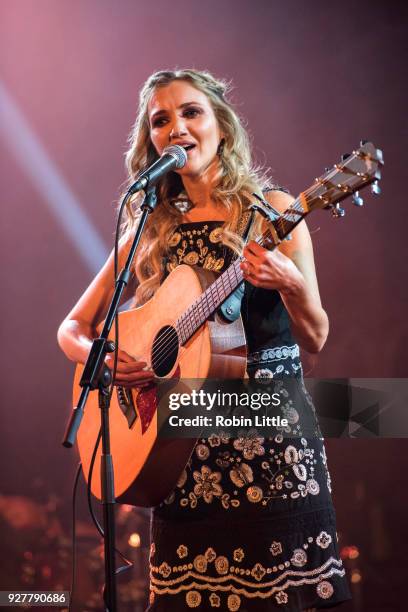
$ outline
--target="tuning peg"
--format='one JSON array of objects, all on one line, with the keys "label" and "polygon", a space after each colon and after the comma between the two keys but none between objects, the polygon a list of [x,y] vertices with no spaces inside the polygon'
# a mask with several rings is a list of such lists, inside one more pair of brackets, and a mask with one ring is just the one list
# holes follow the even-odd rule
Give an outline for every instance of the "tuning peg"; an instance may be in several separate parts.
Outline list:
[{"label": "tuning peg", "polygon": [[378,195],[381,193],[381,188],[380,188],[378,180],[375,180],[371,185],[371,190],[373,194]]},{"label": "tuning peg", "polygon": [[353,194],[352,199],[352,201],[354,205],[362,207],[364,203],[363,198],[360,197],[358,191],[357,191]]},{"label": "tuning peg", "polygon": [[351,156],[351,153],[345,153],[341,155],[341,161],[345,161],[347,158]]},{"label": "tuning peg", "polygon": [[324,170],[326,172],[328,172],[332,169],[329,167],[325,167]]},{"label": "tuning peg", "polygon": [[360,146],[363,146],[369,142],[368,140],[364,140],[364,139],[360,141]]},{"label": "tuning peg", "polygon": [[337,218],[341,218],[345,216],[345,210],[341,207],[339,203],[337,203],[332,209],[332,213],[333,217]]}]

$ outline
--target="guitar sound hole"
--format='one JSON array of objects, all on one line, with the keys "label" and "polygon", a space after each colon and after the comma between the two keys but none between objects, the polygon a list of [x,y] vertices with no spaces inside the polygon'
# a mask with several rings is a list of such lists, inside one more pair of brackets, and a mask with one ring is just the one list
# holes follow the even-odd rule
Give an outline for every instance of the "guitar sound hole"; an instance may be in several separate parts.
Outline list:
[{"label": "guitar sound hole", "polygon": [[176,330],[171,326],[164,326],[158,333],[154,339],[152,353],[152,367],[156,375],[160,377],[164,377],[171,371],[175,364],[177,359],[179,346],[178,336]]}]

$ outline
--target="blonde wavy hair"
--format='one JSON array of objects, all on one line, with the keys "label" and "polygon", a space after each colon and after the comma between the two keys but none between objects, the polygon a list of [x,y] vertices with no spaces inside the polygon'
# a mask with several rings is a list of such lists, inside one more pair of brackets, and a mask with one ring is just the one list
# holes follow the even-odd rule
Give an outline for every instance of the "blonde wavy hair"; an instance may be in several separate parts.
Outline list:
[{"label": "blonde wavy hair", "polygon": [[[148,104],[155,89],[167,86],[175,80],[185,81],[206,95],[211,104],[220,129],[224,136],[223,150],[220,156],[221,172],[220,180],[212,194],[215,201],[226,210],[228,221],[223,225],[222,239],[223,243],[238,253],[242,248],[242,239],[235,233],[241,216],[253,199],[252,192],[260,194],[269,184],[266,175],[252,165],[250,145],[248,135],[239,117],[226,97],[230,86],[227,82],[214,78],[209,72],[190,69],[171,71],[159,71],[150,76],[141,90],[137,117],[129,137],[129,148],[126,154],[126,164],[129,176],[126,189],[133,183],[142,170],[159,158],[150,138],[150,127],[148,115]],[[136,294],[136,304],[142,304],[154,294],[161,282],[163,275],[163,259],[166,255],[169,239],[176,228],[182,221],[182,214],[173,204],[183,198],[183,185],[179,174],[172,172],[165,175],[157,185],[158,206],[148,220],[139,248],[135,271],[139,284]],[[137,193],[127,204],[125,221],[121,231],[123,239],[130,237],[140,213],[141,195]],[[254,232],[260,229],[254,227]]]}]

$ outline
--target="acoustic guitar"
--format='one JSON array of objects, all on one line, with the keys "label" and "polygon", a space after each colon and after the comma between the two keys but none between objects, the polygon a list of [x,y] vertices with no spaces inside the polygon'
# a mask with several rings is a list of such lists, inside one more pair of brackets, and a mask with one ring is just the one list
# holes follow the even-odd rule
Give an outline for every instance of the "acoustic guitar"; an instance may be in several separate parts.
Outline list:
[{"label": "acoustic guitar", "polygon": [[[242,283],[241,258],[237,258],[224,273],[218,275],[203,269],[181,265],[172,271],[150,300],[142,306],[119,314],[120,332],[120,347],[135,358],[145,361],[159,379],[182,380],[203,380],[209,378],[244,378],[246,371],[246,341],[241,317],[229,323],[219,313],[219,308]],[[115,387],[110,408],[111,451],[113,456],[115,497],[118,502],[148,507],[157,505],[170,493],[187,462],[196,443],[194,439],[171,439],[160,437],[155,385],[143,389]],[[269,219],[268,229],[257,241],[266,248],[273,249],[311,212],[318,209],[331,209],[336,218],[345,215],[340,202],[352,194],[355,205],[363,205],[358,190],[371,184],[373,193],[380,193],[378,182],[383,161],[382,152],[369,142],[362,142],[360,147],[314,181],[310,187],[301,193],[282,215],[274,215],[266,202],[255,202],[253,207]],[[89,396],[83,420],[77,438],[84,475],[88,479],[90,464],[100,426],[98,394],[95,390]],[[90,488],[96,497],[101,498],[100,468],[101,448],[99,443]],[[73,399],[75,406],[80,393],[79,383],[83,367],[80,363],[76,369],[74,384]]]}]

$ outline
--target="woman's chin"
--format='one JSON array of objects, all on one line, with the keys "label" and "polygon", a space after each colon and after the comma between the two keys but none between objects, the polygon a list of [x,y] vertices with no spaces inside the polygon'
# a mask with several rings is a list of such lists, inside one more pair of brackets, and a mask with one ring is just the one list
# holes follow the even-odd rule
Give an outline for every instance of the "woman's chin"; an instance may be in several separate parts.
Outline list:
[{"label": "woman's chin", "polygon": [[204,175],[205,170],[201,167],[195,164],[194,164],[187,162],[185,166],[181,169],[177,171],[177,172],[181,178],[198,178],[203,175]]},{"label": "woman's chin", "polygon": [[215,180],[219,178],[221,170],[218,163],[214,163],[214,160],[211,160],[208,164],[198,163],[198,160],[191,160],[189,159],[183,168],[177,170],[177,172],[181,178],[189,178],[197,180],[199,178],[210,178]]}]

